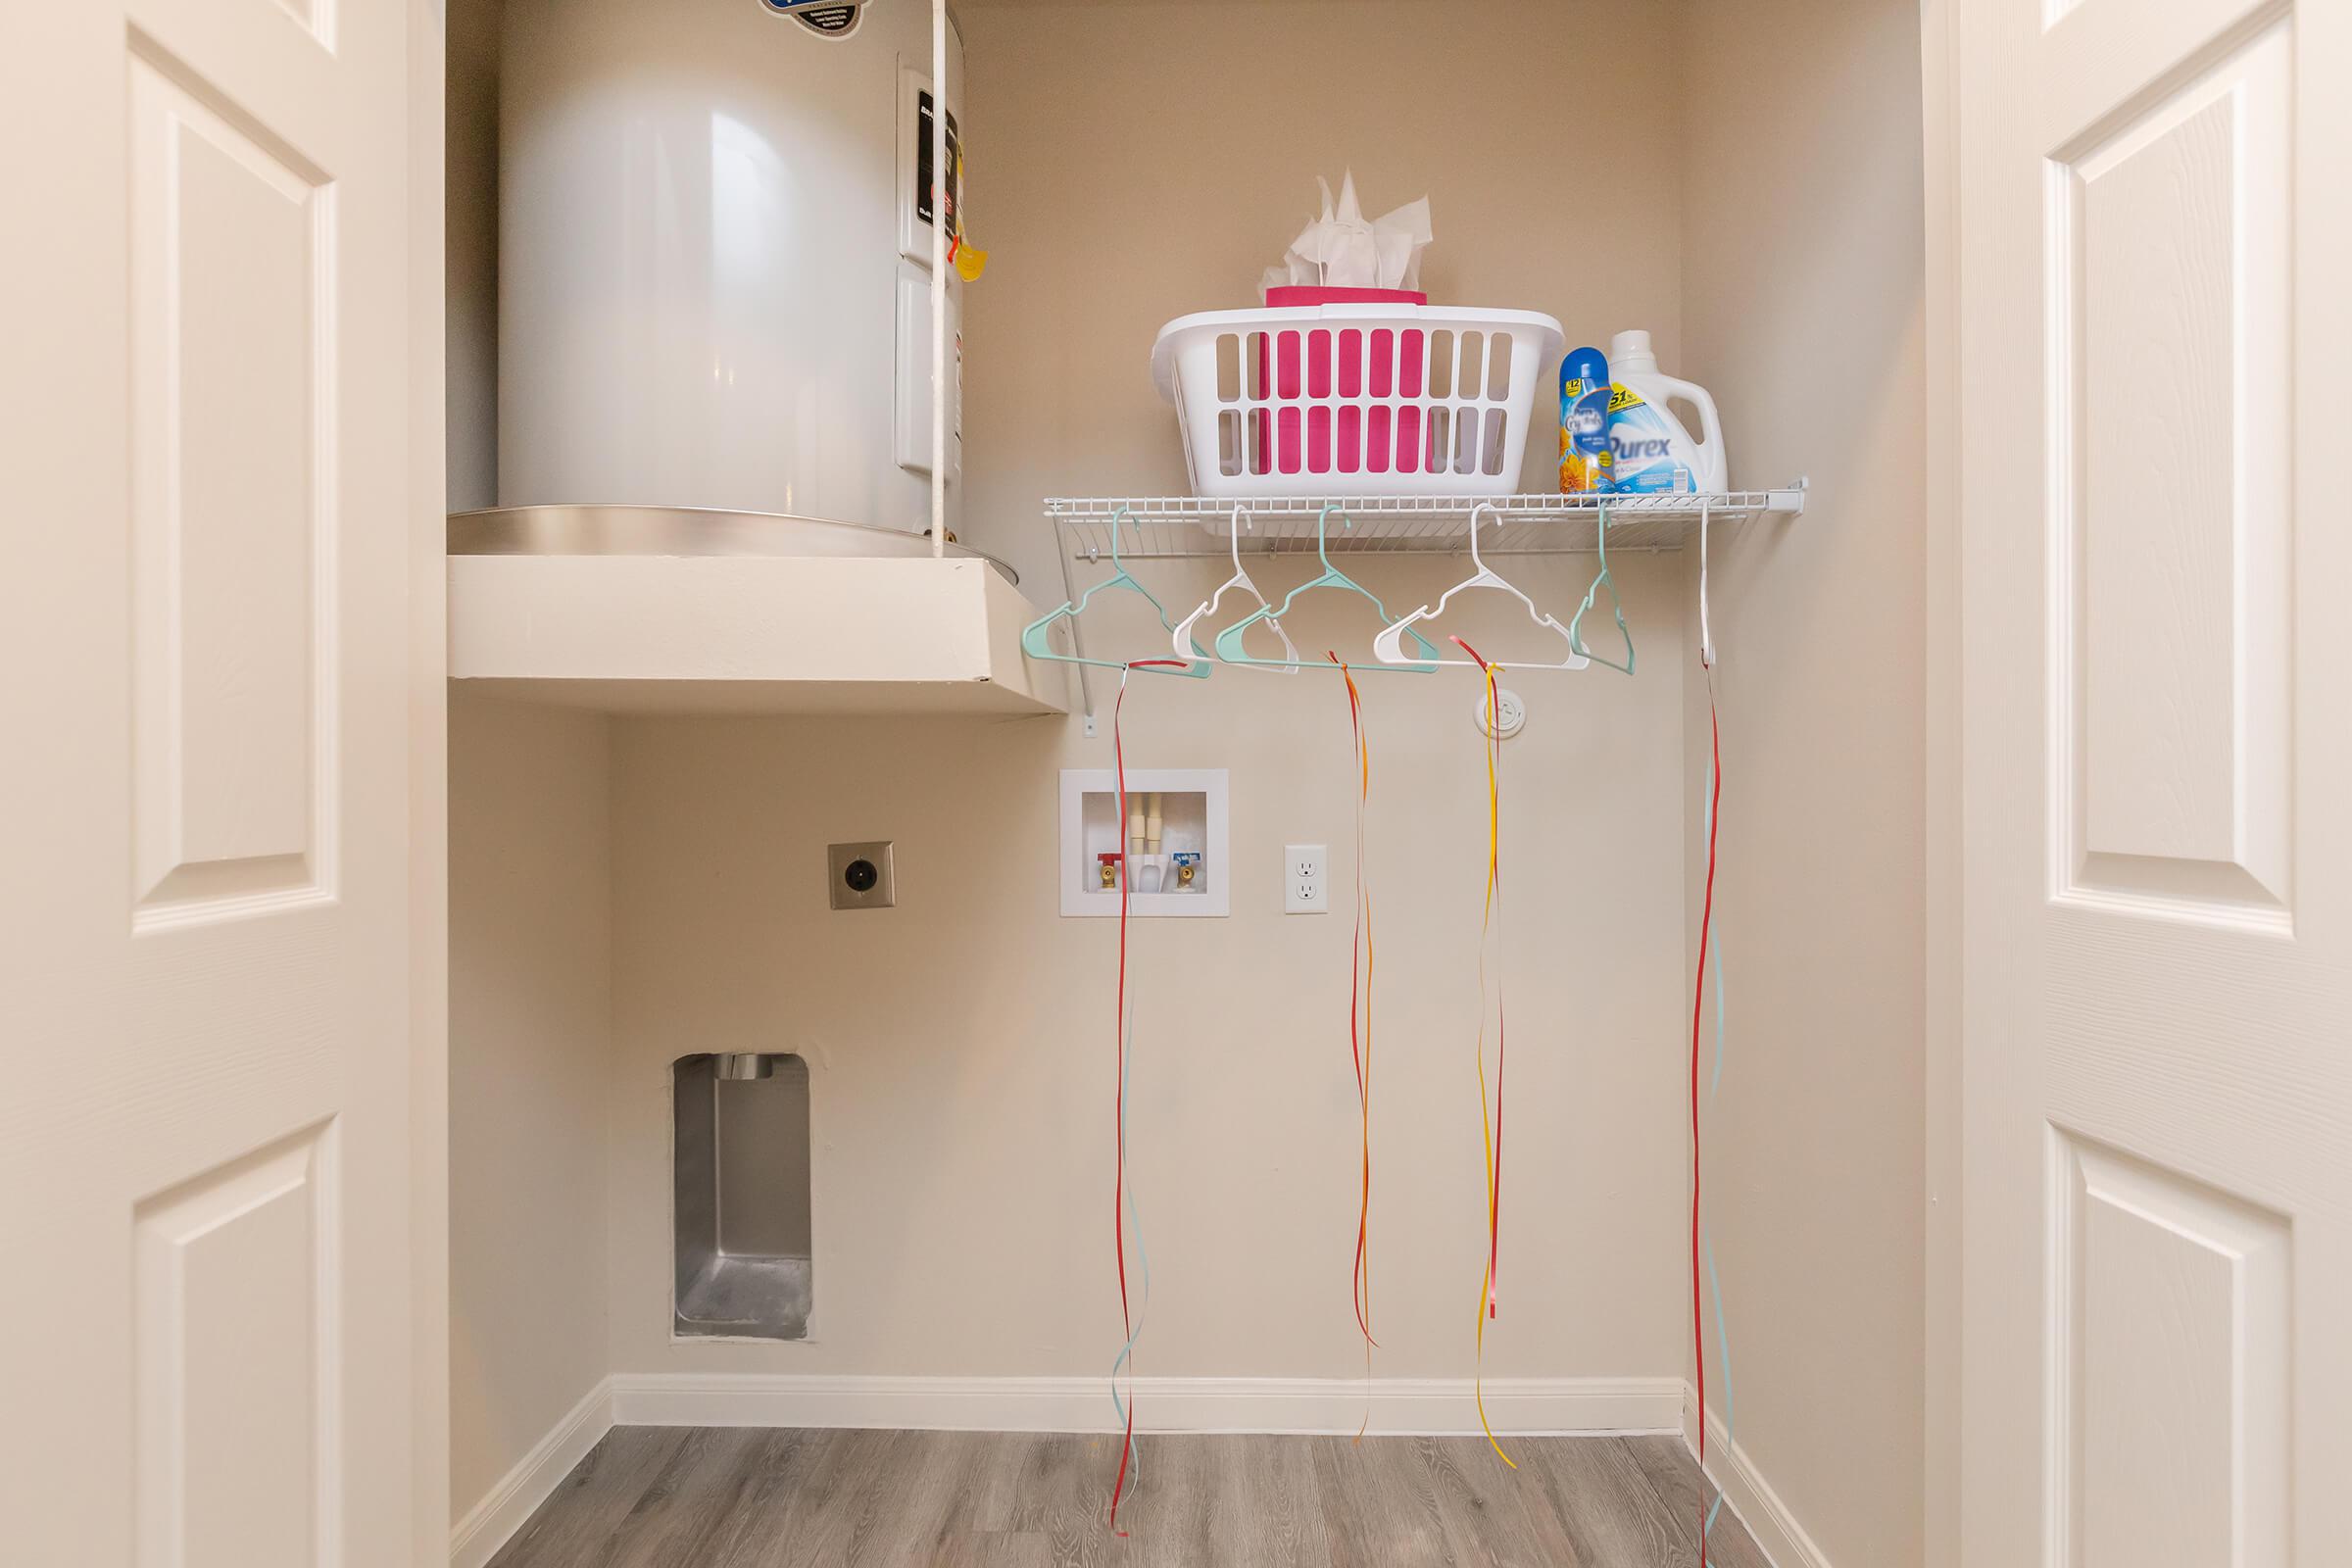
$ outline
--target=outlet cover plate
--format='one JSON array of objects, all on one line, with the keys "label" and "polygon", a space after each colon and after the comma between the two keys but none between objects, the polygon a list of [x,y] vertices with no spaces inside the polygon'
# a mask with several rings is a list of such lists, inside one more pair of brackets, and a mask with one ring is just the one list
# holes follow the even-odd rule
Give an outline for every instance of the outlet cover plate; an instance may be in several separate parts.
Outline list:
[{"label": "outlet cover plate", "polygon": [[828,880],[831,907],[837,910],[883,908],[895,906],[895,881],[891,841],[870,841],[828,845]]},{"label": "outlet cover plate", "polygon": [[1328,892],[1329,858],[1327,845],[1286,845],[1283,871],[1286,914],[1326,914],[1330,907]]},{"label": "outlet cover plate", "polygon": [[1499,723],[1491,724],[1488,702],[1483,690],[1474,698],[1473,710],[1474,722],[1481,733],[1494,739],[1508,739],[1519,733],[1524,727],[1527,715],[1524,703],[1517,693],[1506,688],[1497,688],[1495,709]]}]

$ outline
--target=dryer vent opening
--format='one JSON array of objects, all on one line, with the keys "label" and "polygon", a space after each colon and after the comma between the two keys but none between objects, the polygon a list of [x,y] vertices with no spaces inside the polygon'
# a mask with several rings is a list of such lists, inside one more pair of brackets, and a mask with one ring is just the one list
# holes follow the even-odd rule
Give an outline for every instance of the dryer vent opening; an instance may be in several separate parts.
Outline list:
[{"label": "dryer vent opening", "polygon": [[688,1055],[673,1062],[674,1335],[795,1341],[806,1338],[812,1294],[811,1265],[809,1079],[804,1058],[790,1054],[727,1053]]}]

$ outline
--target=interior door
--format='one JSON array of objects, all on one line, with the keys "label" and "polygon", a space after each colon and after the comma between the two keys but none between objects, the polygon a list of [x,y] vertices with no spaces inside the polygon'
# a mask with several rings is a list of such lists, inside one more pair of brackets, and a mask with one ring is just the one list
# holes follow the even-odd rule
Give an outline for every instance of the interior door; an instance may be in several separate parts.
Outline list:
[{"label": "interior door", "polygon": [[0,1558],[12,1563],[278,1568],[424,1562],[412,1523],[408,726],[410,542],[418,523],[410,475],[406,0],[74,0],[0,7],[0,299],[6,562],[0,565],[0,660],[5,665],[0,1010]]},{"label": "interior door", "polygon": [[2352,685],[2342,653],[2352,540],[2332,487],[2348,421],[2352,6],[2210,0],[1987,0],[1958,8],[1962,379],[1962,1561],[1972,1568],[2264,1568],[2344,1561],[2341,1500],[2352,1462]]}]

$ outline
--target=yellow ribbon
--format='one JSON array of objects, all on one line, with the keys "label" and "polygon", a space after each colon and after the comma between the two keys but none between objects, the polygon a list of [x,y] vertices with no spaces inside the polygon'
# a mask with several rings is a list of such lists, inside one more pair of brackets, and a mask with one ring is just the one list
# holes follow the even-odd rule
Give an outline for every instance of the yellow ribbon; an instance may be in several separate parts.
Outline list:
[{"label": "yellow ribbon", "polygon": [[[1480,1023],[1477,1047],[1477,1065],[1485,1156],[1490,1246],[1478,1304],[1474,1398],[1483,1429],[1495,1454],[1511,1469],[1518,1468],[1494,1435],[1483,1402],[1484,1323],[1496,1311],[1496,1256],[1498,1249],[1498,1152],[1500,1109],[1498,1096],[1492,1105],[1484,1066],[1485,1011],[1488,989],[1487,947],[1494,921],[1499,860],[1499,811],[1497,762],[1499,727],[1497,675],[1499,666],[1481,661],[1487,686],[1488,713],[1487,766],[1489,786],[1490,839],[1480,951]],[[1501,1044],[1498,995],[1498,1048]]]}]

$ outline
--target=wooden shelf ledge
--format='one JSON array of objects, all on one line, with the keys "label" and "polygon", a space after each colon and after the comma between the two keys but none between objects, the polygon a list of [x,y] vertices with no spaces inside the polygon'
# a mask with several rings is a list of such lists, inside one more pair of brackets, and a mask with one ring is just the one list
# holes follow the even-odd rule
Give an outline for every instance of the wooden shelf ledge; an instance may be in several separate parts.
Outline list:
[{"label": "wooden shelf ledge", "polygon": [[1047,713],[1067,711],[1066,679],[1059,668],[1031,668],[1019,650],[1019,630],[1040,612],[983,560],[722,556],[506,555],[449,557],[450,676],[475,686],[542,702],[620,712],[823,713]]}]

